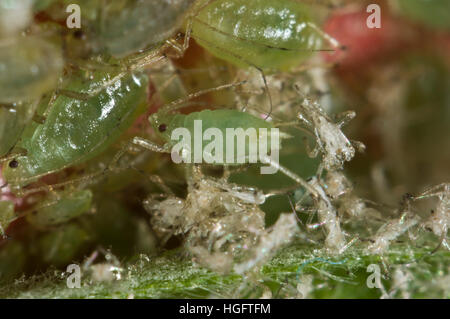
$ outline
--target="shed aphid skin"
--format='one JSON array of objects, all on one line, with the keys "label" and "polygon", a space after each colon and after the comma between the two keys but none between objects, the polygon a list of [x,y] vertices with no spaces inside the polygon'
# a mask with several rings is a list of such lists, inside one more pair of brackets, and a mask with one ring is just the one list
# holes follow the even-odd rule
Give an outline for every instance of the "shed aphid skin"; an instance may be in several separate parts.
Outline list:
[{"label": "shed aphid skin", "polygon": [[152,215],[151,222],[156,232],[163,242],[167,240],[173,235],[183,235],[185,247],[195,256],[197,262],[214,270],[223,273],[228,273],[232,268],[234,261],[246,259],[249,251],[258,240],[258,236],[264,232],[264,212],[256,205],[243,201],[229,192],[216,188],[209,183],[208,177],[203,175],[198,167],[191,165],[187,168],[188,194],[185,200],[169,194],[163,201],[156,200],[153,196],[144,202],[144,206]]},{"label": "shed aphid skin", "polygon": [[[131,74],[126,77],[116,81],[96,96],[86,100],[80,100],[63,96],[57,96],[44,124],[30,124],[22,135],[19,146],[27,150],[27,156],[19,156],[3,166],[3,178],[10,184],[21,187],[32,182],[45,175],[65,168],[69,166],[82,163],[99,154],[115,141],[131,124],[137,116],[143,112],[147,95],[148,79],[144,74]],[[114,76],[100,72],[95,72],[93,80],[88,81],[78,74],[72,78],[66,88],[82,93],[95,87]]]},{"label": "shed aphid skin", "polygon": [[273,227],[266,230],[264,226],[264,212],[258,207],[258,203],[248,197],[248,189],[222,181],[220,187],[216,180],[202,174],[200,168],[192,165],[187,168],[188,194],[185,200],[172,195],[164,195],[164,200],[157,200],[155,196],[151,196],[144,202],[144,206],[148,212],[152,214],[151,223],[164,244],[173,235],[183,235],[186,248],[193,254],[197,262],[221,273],[227,273],[233,269],[241,274],[246,273],[259,266],[276,252],[280,246],[290,242],[297,230],[297,225],[293,216],[283,215]]},{"label": "shed aphid skin", "polygon": [[329,249],[331,253],[342,253],[348,246],[346,244],[344,234],[342,230],[341,231],[340,221],[335,208],[326,194],[321,184],[321,181],[316,177],[312,177],[309,183],[320,195],[320,199],[317,203],[317,212],[320,224],[324,226],[326,230],[327,234],[325,241],[325,246]]},{"label": "shed aphid skin", "polygon": [[327,171],[322,184],[325,191],[334,205],[341,214],[340,215],[348,220],[358,220],[363,219],[367,220],[372,219],[382,220],[380,212],[377,209],[369,206],[377,206],[377,204],[359,197],[355,194],[353,186],[351,182],[342,171]]},{"label": "shed aphid skin", "polygon": [[392,241],[396,239],[401,235],[416,225],[420,222],[420,217],[415,214],[410,209],[410,207],[406,207],[401,211],[401,215],[398,219],[393,219],[384,224],[377,232],[373,240],[372,244],[370,244],[368,248],[368,252],[375,254],[382,254],[387,251]]},{"label": "shed aphid skin", "polygon": [[444,183],[439,185],[431,187],[420,194],[413,197],[413,200],[421,200],[429,198],[437,198],[438,202],[436,207],[433,211],[431,215],[424,223],[424,227],[431,229],[432,232],[441,239],[440,244],[436,249],[438,249],[441,244],[448,250],[450,250],[450,245],[448,241],[447,234],[448,230],[450,227],[450,183]]},{"label": "shed aphid skin", "polygon": [[[82,269],[89,274],[91,279],[95,282],[110,282],[122,279],[122,274],[124,270],[121,266],[120,262],[116,256],[100,247],[100,248],[96,250],[83,262]],[[104,256],[105,262],[100,262],[94,263],[98,257],[100,252]]]},{"label": "shed aphid skin", "polygon": [[[341,119],[335,124],[322,109],[317,102],[305,98],[300,106],[301,111],[298,115],[298,120],[309,128],[315,136],[317,145],[312,151],[309,151],[311,157],[316,157],[320,151],[323,157],[321,166],[328,170],[341,169],[346,161],[350,161],[355,156],[355,148],[359,151],[363,151],[365,147],[361,142],[352,141],[347,138],[341,130],[342,126],[355,117],[355,112],[349,111],[340,115]],[[301,94],[300,88],[297,87],[297,91]]]}]

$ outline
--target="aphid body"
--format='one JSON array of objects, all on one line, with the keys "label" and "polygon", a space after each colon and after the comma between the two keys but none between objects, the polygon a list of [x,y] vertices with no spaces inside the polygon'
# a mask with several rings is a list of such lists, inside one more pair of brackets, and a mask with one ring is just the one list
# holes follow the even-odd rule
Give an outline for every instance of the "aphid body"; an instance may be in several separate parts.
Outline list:
[{"label": "aphid body", "polygon": [[[223,165],[225,162],[230,165],[237,164],[248,163],[251,156],[257,155],[258,149],[258,138],[262,136],[267,143],[267,150],[271,149],[271,144],[274,126],[272,122],[269,122],[245,112],[228,109],[220,109],[216,110],[205,110],[198,112],[193,112],[187,115],[183,114],[156,114],[150,117],[150,121],[154,127],[166,143],[166,147],[173,147],[178,143],[178,139],[174,139],[174,130],[181,128],[186,129],[189,133],[191,141],[187,143],[190,152],[192,163],[195,155],[195,149],[192,149],[195,145],[196,134],[201,133],[203,151],[213,156],[212,151],[208,153],[208,146],[211,142],[203,137],[210,130],[215,130],[215,138],[221,138],[216,135],[222,136],[223,143],[216,151],[222,151],[221,161],[211,163]],[[227,152],[231,152],[228,144],[231,136],[238,138],[233,144],[233,155],[227,158]],[[239,143],[245,143],[245,159],[240,155],[237,150]],[[196,132],[201,124],[201,132]],[[262,133],[264,128],[266,133]]]},{"label": "aphid body", "polygon": [[308,5],[298,1],[286,0],[254,0],[250,1],[244,0],[223,0],[211,1],[203,0],[198,3],[200,10],[198,14],[194,19],[192,27],[193,36],[199,44],[216,56],[241,67],[253,66],[266,70],[288,69],[297,65],[305,59],[310,57],[313,51],[317,50],[321,47],[324,34],[317,28],[313,22]]},{"label": "aphid body", "polygon": [[[27,150],[27,156],[19,156],[5,165],[3,172],[4,179],[10,184],[23,185],[31,182],[42,176],[69,166],[81,163],[99,154],[115,141],[143,110],[146,101],[148,80],[145,75],[132,74],[116,80],[104,89],[100,93],[86,99],[79,99],[61,95],[54,101],[44,124],[31,123],[22,135],[19,146]],[[115,78],[113,74],[94,72],[94,79],[86,79],[75,75],[64,89],[81,94],[92,91]]]}]

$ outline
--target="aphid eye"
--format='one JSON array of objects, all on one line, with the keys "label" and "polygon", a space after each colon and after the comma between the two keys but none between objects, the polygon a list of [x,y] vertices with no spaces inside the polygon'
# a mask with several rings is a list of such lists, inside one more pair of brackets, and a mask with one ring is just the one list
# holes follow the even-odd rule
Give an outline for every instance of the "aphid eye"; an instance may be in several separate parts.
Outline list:
[{"label": "aphid eye", "polygon": [[9,162],[9,167],[12,168],[17,168],[19,164],[17,160],[13,159],[13,160]]},{"label": "aphid eye", "polygon": [[158,128],[159,132],[165,132],[167,129],[167,125],[165,124],[160,124]]}]

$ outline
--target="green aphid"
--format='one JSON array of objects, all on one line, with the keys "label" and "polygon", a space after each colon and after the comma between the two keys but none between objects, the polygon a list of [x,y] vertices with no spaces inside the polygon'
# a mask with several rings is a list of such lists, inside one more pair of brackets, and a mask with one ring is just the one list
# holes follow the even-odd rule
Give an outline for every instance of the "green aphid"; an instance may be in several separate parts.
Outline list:
[{"label": "green aphid", "polygon": [[[317,192],[303,179],[292,171],[279,164],[279,153],[281,146],[281,139],[290,137],[289,135],[279,131],[275,124],[246,112],[224,109],[193,112],[187,115],[177,113],[173,114],[168,111],[175,104],[169,104],[150,117],[149,121],[159,135],[164,140],[165,144],[161,146],[139,137],[134,137],[131,143],[156,152],[170,153],[175,163],[201,163],[219,166],[250,164],[268,164],[260,168],[261,175],[274,174],[278,171],[305,188],[312,194],[317,197]],[[195,144],[200,144],[203,151],[197,153]],[[234,139],[233,145],[227,144]],[[200,143],[195,143],[196,139],[200,139]],[[201,121],[201,129],[197,126]],[[184,134],[177,134],[183,130]],[[191,139],[191,143],[185,143]],[[210,134],[209,138],[205,137]]]},{"label": "green aphid", "polygon": [[325,34],[316,26],[310,11],[310,5],[291,0],[220,0],[214,1],[202,0],[197,3],[200,12],[195,16],[192,26],[192,35],[199,44],[216,56],[240,67],[254,66],[264,70],[286,70],[296,66],[311,56],[313,52],[321,48]]},{"label": "green aphid", "polygon": [[96,37],[100,45],[104,47],[109,53],[116,57],[121,57],[138,51],[152,45],[156,45],[162,43],[169,38],[174,35],[183,22],[183,17],[194,0],[147,0],[143,1],[127,0],[109,1],[102,9],[103,19],[97,27],[97,32]]},{"label": "green aphid", "polygon": [[73,75],[63,89],[66,95],[59,95],[46,111],[46,121],[42,124],[30,123],[24,132],[18,145],[27,151],[27,156],[19,156],[4,165],[3,172],[4,179],[10,184],[21,186],[34,181],[40,177],[52,172],[58,171],[67,167],[85,162],[99,154],[110,146],[133,122],[144,111],[147,96],[148,80],[144,74],[122,74],[118,76],[112,73],[95,72],[92,77],[84,77],[79,74]]},{"label": "green aphid", "polygon": [[63,266],[73,261],[88,248],[92,238],[80,225],[69,223],[61,226],[55,230],[44,234],[43,236],[38,238],[33,248],[38,256],[44,263],[58,267]]},{"label": "green aphid", "polygon": [[56,85],[58,79],[62,71],[63,66],[62,49],[42,39],[34,37],[18,37],[16,38],[0,39],[0,103],[14,103],[20,101],[24,101],[38,99],[45,93],[52,90]]},{"label": "green aphid", "polygon": [[21,102],[8,105],[0,105],[0,156],[6,155],[14,146],[18,140],[26,125],[32,119],[38,104],[37,102]]},{"label": "green aphid", "polygon": [[11,222],[16,219],[16,216],[14,212],[14,204],[12,201],[4,200],[0,201],[0,237],[5,236],[5,232]]},{"label": "green aphid", "polygon": [[399,14],[405,15],[411,19],[422,23],[434,28],[443,29],[450,29],[450,1],[446,0],[397,0]]},{"label": "green aphid", "polygon": [[29,223],[38,228],[43,228],[67,222],[70,220],[80,216],[89,211],[92,201],[93,195],[90,190],[69,190],[55,195],[51,194],[47,199],[38,204],[40,206],[34,208],[31,213],[27,214],[26,218]]},{"label": "green aphid", "polygon": [[[194,153],[195,135],[201,134],[203,153],[208,153],[208,145],[212,142],[203,138],[203,134],[208,132],[208,130],[214,130],[223,137],[223,148],[218,150],[226,157],[227,153],[226,137],[230,129],[242,129],[244,133],[249,129],[254,130],[253,140],[250,133],[242,142],[237,137],[234,144],[234,148],[231,164],[237,164],[248,163],[249,158],[253,152],[258,152],[257,143],[262,129],[266,129],[266,135],[268,143],[267,148],[270,149],[271,133],[271,129],[274,128],[273,123],[257,117],[249,113],[228,109],[220,109],[218,110],[206,110],[198,112],[193,112],[187,115],[181,114],[165,114],[161,112],[150,117],[151,123],[155,130],[166,143],[166,147],[174,147],[179,141],[179,139],[173,139],[173,135],[175,129],[184,128],[189,132],[190,138],[187,144],[191,146],[191,162],[194,162]],[[239,156],[237,151],[238,143],[245,143],[245,159]],[[196,121],[201,124],[201,131],[196,132]],[[211,139],[220,138],[216,134]],[[226,158],[222,158],[219,162],[223,163]]]},{"label": "green aphid", "polygon": [[115,57],[123,57],[137,52],[151,46],[158,46],[175,34],[182,24],[190,6],[195,0],[117,0],[111,1],[89,0],[46,0],[35,3],[34,10],[38,12],[42,10],[56,21],[68,19],[71,13],[67,13],[65,9],[71,4],[80,6],[80,28],[73,29],[76,36],[82,38],[84,42],[78,45],[87,45],[97,53],[107,53]]}]

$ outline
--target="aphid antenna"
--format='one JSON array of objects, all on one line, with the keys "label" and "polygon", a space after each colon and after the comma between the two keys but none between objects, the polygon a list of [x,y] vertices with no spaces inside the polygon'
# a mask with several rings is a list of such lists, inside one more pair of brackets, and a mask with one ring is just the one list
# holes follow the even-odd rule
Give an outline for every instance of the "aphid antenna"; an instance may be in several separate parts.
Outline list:
[{"label": "aphid antenna", "polygon": [[209,41],[205,40],[201,38],[197,37],[197,38],[215,48],[223,51],[241,61],[250,67],[252,67],[257,70],[260,74],[264,84],[265,91],[269,100],[269,104],[270,108],[267,116],[266,119],[269,118],[273,108],[272,97],[268,86],[266,77],[264,72],[261,68],[254,64],[246,60],[241,56],[234,53],[224,48],[220,47],[219,47]]},{"label": "aphid antenna", "polygon": [[40,192],[56,192],[55,190],[63,187],[80,183],[86,182],[86,185],[94,184],[97,180],[101,180],[104,176],[108,170],[108,167],[98,172],[90,174],[80,177],[57,183],[50,185],[46,184],[41,181],[38,182],[44,185],[42,186],[37,186],[27,190],[20,189],[17,194],[21,197],[29,196],[29,195]]},{"label": "aphid antenna", "polygon": [[430,187],[418,195],[414,196],[413,194],[411,199],[414,201],[429,198],[435,197],[450,196],[450,183],[444,183]]},{"label": "aphid antenna", "polygon": [[5,155],[1,157],[0,158],[0,164],[4,162],[8,162],[13,160],[17,157],[22,156],[26,156],[27,154],[27,150],[24,149],[19,147],[12,146],[9,152]]},{"label": "aphid antenna", "polygon": [[189,94],[185,97],[181,98],[163,106],[159,109],[157,113],[162,114],[166,114],[175,109],[177,109],[176,106],[183,105],[185,106],[179,107],[180,108],[187,106],[189,105],[185,105],[185,103],[194,98],[196,98],[209,93],[232,88],[245,84],[248,81],[239,81],[241,82],[236,82],[222,85],[217,87],[201,90],[194,93]]},{"label": "aphid antenna", "polygon": [[266,112],[262,110],[261,110],[257,107],[244,106],[244,107],[240,110],[244,112],[247,109],[253,110],[261,114],[262,114],[266,115],[265,120],[268,120],[269,117],[274,120],[275,120],[274,127],[278,128],[285,127],[291,127],[304,133],[310,136],[315,138],[315,135],[307,129],[299,125],[297,120],[295,121],[283,122],[280,117],[277,116],[272,113],[272,114]]},{"label": "aphid antenna", "polygon": [[[269,117],[274,120],[275,120],[274,127],[293,127],[311,135],[311,132],[308,131],[303,128],[298,126],[298,121],[283,122],[283,120],[278,116],[273,113],[269,113],[265,111],[260,109],[259,107],[246,105],[240,110],[244,112],[247,109],[253,110],[257,112],[266,116],[264,120],[268,120]],[[289,100],[285,101],[283,101],[275,106],[275,110],[278,105],[280,105],[284,104],[292,100],[293,102],[294,98]]]},{"label": "aphid antenna", "polygon": [[383,208],[391,210],[395,210],[397,208],[394,206],[383,203],[381,203],[367,199],[361,199],[362,201],[371,205],[375,207]]},{"label": "aphid antenna", "polygon": [[90,72],[99,71],[112,72],[120,70],[121,66],[119,63],[114,63],[116,62],[109,63],[102,60],[88,60],[72,59],[68,58],[67,60],[67,64],[72,68]]}]

